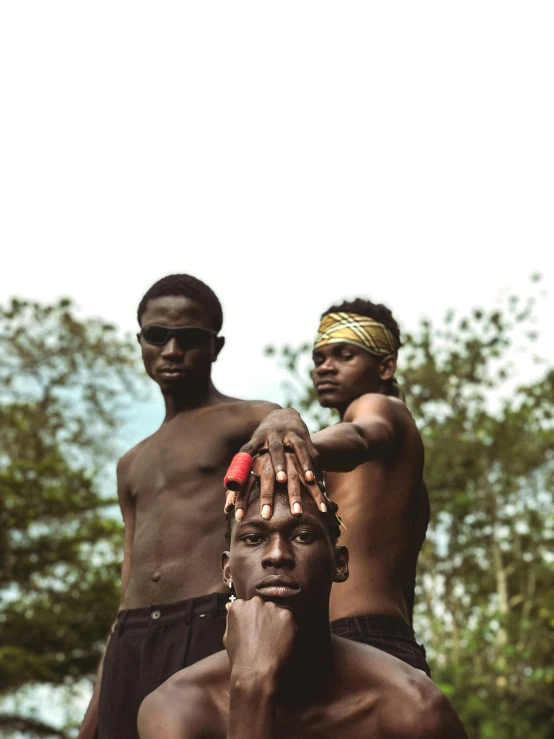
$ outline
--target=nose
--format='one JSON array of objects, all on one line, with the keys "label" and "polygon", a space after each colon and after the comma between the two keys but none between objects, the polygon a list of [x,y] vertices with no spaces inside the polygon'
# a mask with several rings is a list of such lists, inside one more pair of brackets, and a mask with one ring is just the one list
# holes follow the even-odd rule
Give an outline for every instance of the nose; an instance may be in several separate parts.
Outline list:
[{"label": "nose", "polygon": [[275,535],[270,537],[266,546],[262,562],[263,567],[268,568],[290,568],[294,567],[295,562],[291,543],[287,539],[280,536]]},{"label": "nose", "polygon": [[314,371],[317,375],[336,374],[336,367],[332,357],[326,357],[323,362],[322,362],[314,368]]},{"label": "nose", "polygon": [[165,358],[169,358],[182,357],[183,353],[175,337],[171,337],[163,347],[161,354],[161,356]]}]

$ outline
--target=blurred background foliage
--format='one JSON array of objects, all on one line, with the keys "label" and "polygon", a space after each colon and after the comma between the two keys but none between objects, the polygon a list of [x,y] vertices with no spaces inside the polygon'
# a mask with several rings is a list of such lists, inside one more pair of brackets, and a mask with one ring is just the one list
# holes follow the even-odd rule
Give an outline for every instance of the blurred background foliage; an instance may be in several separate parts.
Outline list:
[{"label": "blurred background foliage", "polygon": [[[120,520],[105,514],[114,501],[101,491],[103,470],[115,453],[114,437],[126,407],[140,393],[141,377],[138,371],[136,349],[129,339],[120,337],[115,327],[95,319],[79,320],[69,298],[48,306],[15,299],[0,310],[0,696],[8,695],[39,683],[64,686],[94,674],[108,631],[117,611],[122,537]],[[36,718],[3,711],[0,715],[0,735],[65,736]]]},{"label": "blurred background foliage", "polygon": [[[535,355],[534,297],[508,296],[493,310],[474,309],[469,316],[448,311],[439,325],[423,318],[415,331],[403,337],[398,380],[422,434],[426,451],[426,479],[431,496],[432,518],[427,540],[420,557],[415,616],[417,634],[426,643],[434,678],[459,711],[471,738],[547,739],[554,736],[554,669],[552,665],[554,613],[553,569],[554,507],[554,365]],[[95,319],[79,320],[69,299],[49,306],[14,300],[0,311],[1,450],[0,457],[0,694],[8,697],[42,683],[66,687],[93,676],[118,603],[121,525],[106,512],[114,501],[102,493],[102,471],[115,454],[114,439],[125,408],[142,390],[134,346],[111,326]],[[309,379],[310,343],[266,350],[284,367],[286,402],[300,410],[315,429],[337,419],[319,407]],[[14,711],[0,713],[0,736],[70,737],[72,727],[50,727],[33,717]],[[517,371],[521,359],[534,364],[536,381],[521,385]]]}]

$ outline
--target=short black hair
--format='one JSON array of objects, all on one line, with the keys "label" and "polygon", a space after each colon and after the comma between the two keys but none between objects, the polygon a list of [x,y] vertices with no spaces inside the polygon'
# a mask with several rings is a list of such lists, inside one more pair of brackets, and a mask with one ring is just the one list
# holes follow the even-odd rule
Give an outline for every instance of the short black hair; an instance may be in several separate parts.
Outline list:
[{"label": "short black hair", "polygon": [[339,312],[344,312],[353,313],[368,317],[380,322],[388,328],[395,338],[398,349],[402,346],[400,331],[398,324],[389,308],[382,304],[376,304],[369,300],[357,298],[352,301],[344,301],[339,305],[334,305],[327,309],[321,316],[321,318],[330,313]]},{"label": "short black hair", "polygon": [[[338,505],[330,499],[326,498],[327,513],[320,512],[334,547],[336,545],[341,533],[340,528],[341,523],[338,517]],[[229,544],[231,540],[232,524],[235,519],[234,516],[235,510],[232,504],[225,514],[227,523],[226,538]],[[275,495],[288,496],[288,491],[286,483],[279,483],[275,482]],[[250,500],[256,497],[259,492],[259,483],[257,482],[253,487],[250,496]],[[309,495],[309,492],[305,486],[301,486],[302,491]]]},{"label": "short black hair", "polygon": [[[341,312],[353,313],[371,318],[381,323],[388,328],[396,340],[398,350],[402,345],[400,331],[398,324],[389,308],[382,304],[376,304],[367,299],[356,298],[351,301],[344,301],[340,304],[331,306],[321,316],[321,318],[330,313]],[[399,398],[404,398],[401,392],[395,377],[382,383],[380,390],[381,394],[392,396]]]},{"label": "short black hair", "polygon": [[222,329],[223,315],[221,303],[211,288],[199,279],[187,274],[174,274],[164,277],[153,284],[143,297],[138,306],[137,317],[140,326],[141,318],[146,309],[148,301],[154,298],[166,296],[183,296],[193,300],[203,307],[211,319],[213,328],[218,332]]}]

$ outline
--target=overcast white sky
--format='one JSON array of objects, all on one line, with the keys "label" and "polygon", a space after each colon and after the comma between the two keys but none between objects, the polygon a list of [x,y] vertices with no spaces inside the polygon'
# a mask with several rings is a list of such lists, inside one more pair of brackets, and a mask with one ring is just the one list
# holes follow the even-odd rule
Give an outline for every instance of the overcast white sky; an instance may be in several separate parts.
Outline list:
[{"label": "overcast white sky", "polygon": [[[153,281],[170,272],[189,272],[207,281],[223,300],[228,343],[214,374],[222,392],[280,400],[278,370],[260,354],[265,343],[297,342],[313,336],[320,312],[337,299],[362,295],[388,303],[404,328],[412,328],[423,313],[439,319],[448,306],[491,305],[501,290],[526,290],[529,273],[541,270],[550,293],[541,309],[544,317],[553,315],[554,176],[553,3],[439,2],[124,3],[6,2],[0,8],[0,157],[1,245],[0,300],[15,294],[45,300],[71,294],[86,314],[99,314],[134,332],[136,304]],[[553,353],[552,331],[544,320],[542,349]]]},{"label": "overcast white sky", "polygon": [[228,344],[215,371],[216,384],[226,393],[279,400],[279,372],[260,354],[265,343],[297,342],[313,337],[320,312],[337,299],[362,295],[389,304],[403,327],[413,328],[423,313],[439,320],[447,307],[491,306],[501,290],[526,291],[529,273],[542,271],[548,294],[541,307],[541,351],[553,357],[554,247],[554,5],[550,2],[279,2],[40,2],[3,2],[0,7],[0,245],[0,301],[16,295],[45,300],[72,295],[86,315],[98,314],[134,332],[136,305],[153,280],[172,272],[189,272],[207,281],[223,300]]}]

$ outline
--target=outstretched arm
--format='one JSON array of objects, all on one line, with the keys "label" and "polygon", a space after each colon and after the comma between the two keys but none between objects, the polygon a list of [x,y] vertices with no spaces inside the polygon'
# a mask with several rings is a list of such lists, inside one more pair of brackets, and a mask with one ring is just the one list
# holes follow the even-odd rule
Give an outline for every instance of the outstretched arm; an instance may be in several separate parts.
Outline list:
[{"label": "outstretched arm", "polygon": [[351,471],[361,464],[386,454],[393,445],[400,427],[396,402],[385,396],[374,394],[362,396],[353,402],[349,407],[342,422],[322,430],[312,435],[312,442],[317,450],[322,468],[327,471]]}]

